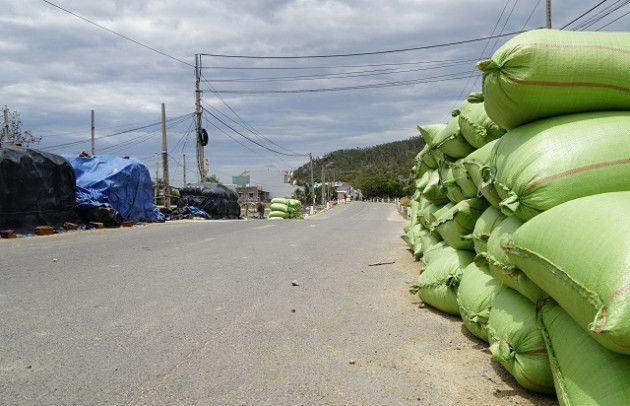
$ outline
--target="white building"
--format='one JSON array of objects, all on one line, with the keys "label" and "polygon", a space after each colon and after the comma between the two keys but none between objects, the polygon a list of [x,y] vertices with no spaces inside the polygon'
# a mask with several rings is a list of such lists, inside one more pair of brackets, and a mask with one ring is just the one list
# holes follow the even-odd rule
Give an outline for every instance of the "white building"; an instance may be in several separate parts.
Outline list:
[{"label": "white building", "polygon": [[283,197],[290,198],[295,192],[297,188],[293,183],[292,172],[287,170],[267,169],[249,170],[244,172],[239,176],[233,176],[233,183],[239,186],[246,187],[256,187],[269,193],[269,200],[277,197]]}]

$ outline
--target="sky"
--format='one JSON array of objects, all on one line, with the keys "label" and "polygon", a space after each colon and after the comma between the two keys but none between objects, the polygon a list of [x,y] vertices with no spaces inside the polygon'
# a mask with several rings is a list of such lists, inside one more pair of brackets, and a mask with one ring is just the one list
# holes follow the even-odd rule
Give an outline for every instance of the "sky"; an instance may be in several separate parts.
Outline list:
[{"label": "sky", "polygon": [[[490,58],[495,50],[518,32],[546,25],[546,0],[221,0],[203,1],[175,0],[3,0],[0,18],[0,105],[18,113],[25,129],[42,138],[35,148],[61,155],[91,152],[91,109],[95,119],[95,155],[133,156],[145,163],[153,176],[162,177],[162,103],[166,114],[170,185],[198,182],[195,119],[196,54],[199,65],[203,128],[209,133],[209,143],[204,149],[209,175],[214,174],[224,183],[231,183],[232,177],[250,169],[296,169],[309,161],[309,154],[316,158],[339,149],[363,148],[418,136],[416,126],[448,122],[451,110],[458,107],[470,91],[481,91],[481,74],[475,62]],[[552,0],[551,28],[594,31],[630,31],[630,1]]]}]

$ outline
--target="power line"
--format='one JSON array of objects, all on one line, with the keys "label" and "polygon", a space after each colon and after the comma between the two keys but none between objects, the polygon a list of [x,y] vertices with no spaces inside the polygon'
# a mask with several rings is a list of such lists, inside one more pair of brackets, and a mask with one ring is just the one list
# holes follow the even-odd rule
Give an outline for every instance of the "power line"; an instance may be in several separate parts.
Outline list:
[{"label": "power line", "polygon": [[[249,151],[261,157],[265,158],[263,155],[252,149],[237,139],[232,136],[220,127],[212,122],[211,120],[207,119],[208,122],[219,131]],[[209,113],[204,108],[204,114]]]},{"label": "power line", "polygon": [[381,88],[388,87],[406,86],[419,84],[440,82],[454,80],[466,79],[470,74],[470,72],[460,72],[456,73],[443,75],[432,77],[409,80],[405,81],[389,82],[374,84],[339,87],[327,88],[305,89],[295,90],[216,90],[217,93],[226,94],[237,94],[241,95],[254,94],[286,94],[309,93],[330,92],[339,91],[360,90]]},{"label": "power line", "polygon": [[[95,140],[98,140],[112,137],[152,127],[159,125],[161,125],[161,121],[134,128],[125,130],[110,134],[97,137],[95,137]],[[88,139],[75,141],[59,144],[54,145],[44,148],[47,150],[55,150],[66,147],[78,145],[91,141]],[[178,120],[191,115],[190,113],[186,113],[186,114],[179,116],[167,119],[167,123],[174,120]]]},{"label": "power line", "polygon": [[599,31],[604,28],[610,25],[624,17],[630,14],[630,10],[622,15],[600,27],[595,31]]},{"label": "power line", "polygon": [[[154,130],[144,134],[139,135],[129,140],[124,141],[117,144],[102,148],[101,147],[101,151],[118,151],[141,143],[157,134],[161,132],[161,127]],[[190,115],[189,114],[173,119],[167,120],[167,129],[173,128],[175,126],[180,124],[188,119]]]},{"label": "power line", "polygon": [[532,10],[524,24],[521,30],[524,30],[534,13],[536,11],[542,0],[538,0],[536,4]]},{"label": "power line", "polygon": [[604,0],[602,1],[590,9],[574,19],[562,27],[561,26],[560,30],[564,30],[566,28],[570,25],[574,23],[588,14],[607,1],[608,0]]},{"label": "power line", "polygon": [[405,52],[412,51],[429,49],[452,46],[482,41],[502,37],[516,35],[526,31],[517,31],[515,32],[507,33],[494,36],[471,39],[452,42],[439,44],[408,48],[389,50],[358,53],[339,54],[317,55],[289,56],[263,56],[241,55],[212,54],[206,53],[200,55],[205,56],[224,58],[262,59],[300,59],[323,58],[350,57],[375,55]]},{"label": "power line", "polygon": [[376,67],[395,66],[417,65],[426,64],[445,63],[468,62],[475,61],[477,59],[469,58],[467,59],[453,59],[439,60],[423,61],[407,62],[391,63],[369,64],[338,65],[312,66],[304,66],[290,67],[286,66],[276,67],[260,67],[246,66],[242,67],[228,66],[217,66],[203,67],[202,70],[308,70],[325,69],[358,68]]},{"label": "power line", "polygon": [[235,82],[268,82],[293,81],[330,80],[328,79],[350,78],[372,76],[387,75],[414,72],[436,69],[442,69],[446,67],[451,67],[469,63],[469,61],[465,62],[457,62],[449,64],[442,64],[438,66],[425,67],[413,69],[383,69],[359,71],[354,71],[339,73],[334,73],[315,75],[304,75],[288,77],[274,77],[252,78],[244,78],[240,79],[236,78],[220,79],[214,79],[210,81],[214,83]]},{"label": "power line", "polygon": [[246,135],[236,129],[209,111],[204,107],[203,110],[226,127],[247,140],[257,145],[262,148],[274,153],[281,155],[290,156],[308,156],[308,154],[287,153],[270,148],[252,139]]},{"label": "power line", "polygon": [[574,30],[584,31],[605,18],[609,16],[623,7],[630,4],[630,0],[622,1],[620,0],[610,5],[603,10],[598,13],[594,16],[578,25]]},{"label": "power line", "polygon": [[[454,110],[461,102],[462,97],[465,92],[469,93],[474,83],[470,85],[470,81],[475,74],[479,72],[476,68],[470,71],[470,72],[467,78],[466,83],[460,92],[455,101]],[[491,33],[490,37],[494,36],[498,26],[509,4],[510,0],[507,1]],[[480,60],[486,51],[491,40],[487,40],[485,44],[483,49],[481,53]],[[498,42],[498,36],[497,39]]]},{"label": "power line", "polygon": [[101,25],[55,4],[47,0],[41,0],[52,6],[73,16],[82,20],[99,28],[135,44],[157,53],[161,55],[179,62],[191,67],[195,67],[189,63],[165,53],[157,49],[142,43],[129,37],[112,30]]},{"label": "power line", "polygon": [[[211,83],[205,77],[202,72],[202,77],[204,77],[204,82],[206,82],[211,91],[240,121],[242,127],[246,129],[250,132],[255,135],[260,139],[264,141],[265,140],[278,147],[288,152],[293,153],[295,152],[283,147],[279,145],[272,140],[265,136],[259,132],[242,118],[223,98],[221,94],[217,93]],[[228,118],[236,124],[236,121],[230,118],[226,114],[221,113],[227,118]]]}]

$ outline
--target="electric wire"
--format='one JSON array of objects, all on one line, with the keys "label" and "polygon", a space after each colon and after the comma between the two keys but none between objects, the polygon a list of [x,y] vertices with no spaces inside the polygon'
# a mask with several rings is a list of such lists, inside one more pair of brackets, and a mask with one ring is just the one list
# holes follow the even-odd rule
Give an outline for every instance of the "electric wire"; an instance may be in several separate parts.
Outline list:
[{"label": "electric wire", "polygon": [[88,23],[108,32],[133,43],[151,51],[155,52],[161,55],[186,65],[191,67],[195,67],[189,63],[177,58],[157,49],[142,43],[127,36],[105,27],[97,23],[79,15],[62,7],[55,4],[47,0],[41,0],[46,3],[62,11],[67,13]]},{"label": "electric wire", "polygon": [[447,67],[452,67],[470,63],[467,62],[456,62],[458,63],[444,64],[437,66],[427,67],[412,69],[390,69],[374,70],[360,71],[314,75],[307,75],[287,77],[273,77],[251,78],[239,78],[217,79],[211,81],[214,83],[239,82],[283,82],[321,80],[362,77],[406,73],[437,69],[443,69]]},{"label": "electric wire", "polygon": [[630,0],[621,1],[621,0],[612,4],[589,19],[579,24],[574,30],[584,31],[588,29],[594,25],[600,22],[626,5],[630,4]]},{"label": "electric wire", "polygon": [[[266,157],[251,148],[239,140],[235,138],[227,132],[225,130],[214,123],[208,118],[206,118],[208,123],[235,142],[242,146],[244,148],[256,155],[257,155],[263,158],[267,158]],[[206,114],[211,115],[208,111],[204,109],[204,114]]]},{"label": "electric wire", "polygon": [[[496,38],[494,35],[490,37],[484,37],[430,45],[415,47],[390,50],[368,52],[340,54],[314,55],[292,56],[263,56],[241,55],[214,54],[206,53],[200,55],[221,58],[231,58],[254,59],[303,59],[326,58],[351,57],[377,55],[396,53],[430,49],[466,44]],[[498,37],[502,37],[516,35],[524,32],[523,30],[499,35]]]},{"label": "electric wire", "polygon": [[203,108],[204,112],[208,113],[212,117],[223,125],[242,137],[254,144],[258,145],[260,147],[269,151],[280,155],[291,156],[308,156],[308,154],[287,153],[273,149],[261,143],[256,141],[236,129],[208,110]]},{"label": "electric wire", "polygon": [[[506,19],[500,32],[502,34],[506,27],[513,13],[515,8],[519,1],[520,0],[515,0],[514,4],[511,9]],[[498,43],[499,38],[497,37],[495,40],[493,47],[491,49],[490,53],[493,53],[495,49],[496,50]],[[509,4],[509,0],[508,0],[508,4]]]},{"label": "electric wire", "polygon": [[572,24],[584,17],[592,11],[594,10],[604,3],[608,1],[609,0],[604,0],[594,6],[590,9],[574,19],[560,28],[560,30],[564,30]]},{"label": "electric wire", "polygon": [[627,12],[613,20],[598,28],[594,31],[600,31],[610,25],[614,23],[624,17],[630,14],[630,11]]},{"label": "electric wire", "polygon": [[[461,102],[463,96],[465,92],[469,93],[474,85],[474,81],[472,85],[470,82],[471,78],[475,75],[475,73],[479,74],[477,68],[471,70],[464,85],[461,90],[454,102],[453,108],[451,110],[455,109]],[[507,0],[497,21],[494,26],[492,31],[490,37],[494,36],[496,31],[499,24],[502,19],[506,9],[509,4],[510,0]],[[490,40],[489,38],[485,43],[484,47],[481,53],[481,56],[485,54],[489,44]]]},{"label": "electric wire", "polygon": [[304,66],[290,67],[283,66],[277,67],[251,67],[247,66],[243,67],[229,66],[208,66],[201,68],[205,70],[285,70],[308,70],[325,69],[358,68],[376,67],[395,66],[415,65],[440,63],[459,62],[470,62],[476,59],[449,59],[443,60],[421,61],[408,62],[371,64],[335,65]]},{"label": "electric wire", "polygon": [[[159,125],[161,125],[161,121],[157,122],[154,122],[150,124],[121,131],[114,133],[96,137],[95,136],[94,140],[100,140],[121,135],[145,129]],[[83,139],[85,140],[80,140],[63,143],[45,147],[45,150],[52,151],[71,146],[82,145],[80,144],[91,142],[91,139]],[[177,120],[190,115],[189,113],[183,115],[167,119],[166,122],[170,122],[174,120]]]},{"label": "electric wire", "polygon": [[538,0],[528,17],[523,26],[521,29],[521,30],[525,30],[525,28],[529,22],[535,12],[539,6],[542,0]]},{"label": "electric wire", "polygon": [[[100,151],[109,152],[116,152],[121,151],[127,148],[140,144],[156,135],[160,135],[162,130],[161,126],[154,130],[137,136],[129,140],[124,141],[117,144],[106,147],[100,149]],[[166,129],[171,129],[185,121],[189,119],[188,115],[181,117],[177,120],[172,120],[166,124]]]},{"label": "electric wire", "polygon": [[[211,91],[239,120],[243,127],[263,141],[265,140],[278,147],[286,151],[292,153],[296,153],[276,143],[272,140],[262,134],[254,128],[241,117],[224,99],[221,94],[216,92],[216,91],[210,82],[206,80],[207,85]],[[202,72],[201,76],[205,79],[205,77]],[[233,122],[237,122],[230,118]],[[229,117],[226,114],[225,117]]]},{"label": "electric wire", "polygon": [[467,72],[454,73],[430,77],[401,81],[363,85],[345,86],[326,88],[304,89],[292,90],[216,90],[217,93],[226,94],[252,95],[269,94],[287,94],[310,93],[332,92],[339,91],[358,90],[373,89],[391,87],[406,86],[418,84],[432,83],[456,80],[465,79],[471,74]]}]

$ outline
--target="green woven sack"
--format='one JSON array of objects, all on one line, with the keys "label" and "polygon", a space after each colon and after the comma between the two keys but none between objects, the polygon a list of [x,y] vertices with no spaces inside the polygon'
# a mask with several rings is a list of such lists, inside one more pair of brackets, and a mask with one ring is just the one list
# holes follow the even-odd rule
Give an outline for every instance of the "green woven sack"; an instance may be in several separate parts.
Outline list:
[{"label": "green woven sack", "polygon": [[430,125],[417,126],[420,136],[424,139],[426,144],[416,158],[416,162],[421,163],[420,168],[420,174],[428,169],[434,169],[438,167],[438,162],[435,158],[432,147],[434,139],[441,133],[446,126],[446,124],[432,124]]},{"label": "green woven sack", "polygon": [[430,236],[430,232],[424,228],[421,224],[417,224],[414,228],[413,244],[412,248],[415,258],[419,258],[422,257],[424,248],[423,242],[426,237]]},{"label": "green woven sack", "polygon": [[452,171],[453,178],[457,184],[461,189],[463,195],[467,198],[477,197],[478,192],[477,187],[473,181],[471,177],[466,170],[461,159],[454,162],[449,162],[449,165]]},{"label": "green woven sack", "polygon": [[488,116],[483,102],[472,103],[466,100],[462,105],[457,112],[458,121],[462,135],[467,142],[475,148],[480,148],[489,142],[499,138],[506,133],[505,129],[501,128],[492,121]]},{"label": "green woven sack", "polygon": [[440,172],[437,168],[430,170],[429,180],[423,192],[422,197],[434,204],[444,204],[450,202],[446,194],[446,190],[441,181]]},{"label": "green woven sack", "polygon": [[446,126],[446,124],[432,124],[428,125],[416,126],[419,132],[421,137],[425,140],[426,145],[434,145],[434,141],[437,137],[444,129]]},{"label": "green woven sack", "polygon": [[474,251],[474,247],[471,235],[473,231],[475,224],[478,219],[490,204],[483,198],[472,198],[460,202],[450,207],[446,206],[442,209],[435,213],[435,221],[432,226],[431,231],[437,231],[443,239],[451,246],[457,249]]},{"label": "green woven sack", "polygon": [[515,290],[533,302],[535,302],[541,298],[546,296],[541,288],[529,279],[525,273],[515,265],[506,252],[506,246],[511,240],[514,233],[523,225],[523,221],[517,217],[513,216],[505,219],[498,224],[492,231],[488,240],[486,258],[490,271],[499,282]]},{"label": "green woven sack", "polygon": [[283,198],[276,197],[278,198],[273,198],[270,203],[278,203],[288,205],[289,203],[289,199]]},{"label": "green woven sack", "polygon": [[287,205],[292,208],[297,209],[295,210],[300,210],[302,206],[302,204],[299,200],[293,199],[287,199],[288,201]]},{"label": "green woven sack", "polygon": [[423,269],[429,264],[438,258],[442,256],[446,252],[456,252],[457,250],[449,246],[446,242],[442,241],[431,235],[433,237],[430,241],[426,237],[424,240],[425,248],[422,259],[423,265]]},{"label": "green woven sack", "polygon": [[463,191],[459,185],[455,180],[453,173],[452,166],[448,165],[445,171],[444,179],[442,180],[445,190],[446,195],[451,202],[457,203],[467,198]]},{"label": "green woven sack", "polygon": [[549,210],[522,225],[514,234],[512,240],[506,247],[512,261],[535,283],[544,288],[591,337],[610,350],[630,355],[630,239],[628,235],[630,228],[630,192],[617,192],[596,195],[573,200]]},{"label": "green woven sack", "polygon": [[424,263],[430,259],[432,250],[439,247],[445,246],[447,244],[442,242],[441,237],[430,233],[428,230],[423,230],[425,231],[421,233],[420,237],[422,248],[422,259]]},{"label": "green woven sack", "polygon": [[404,233],[401,237],[409,247],[414,253],[418,243],[420,245],[419,238],[422,230],[427,230],[419,223],[413,224],[409,222],[410,227],[407,228]]},{"label": "green woven sack", "polygon": [[406,226],[402,235],[400,236],[403,241],[409,246],[409,248],[413,250],[414,243],[413,238],[414,240],[414,234],[412,228]]},{"label": "green woven sack", "polygon": [[461,133],[459,126],[459,122],[457,117],[452,117],[446,126],[433,140],[429,145],[438,163],[447,160],[451,160],[465,157],[475,149],[466,140]]},{"label": "green woven sack", "polygon": [[276,218],[285,219],[289,218],[289,214],[285,212],[279,211],[271,211],[268,216],[268,218]]},{"label": "green woven sack", "polygon": [[416,158],[417,164],[416,163],[417,169],[417,174],[424,174],[427,170],[434,169],[438,167],[438,162],[436,161],[434,156],[428,145],[425,145],[419,153]]},{"label": "green woven sack", "polygon": [[475,336],[487,342],[489,341],[487,327],[487,323],[492,306],[495,298],[502,288],[499,283],[490,273],[486,264],[479,265],[472,263],[464,269],[463,275],[458,288],[457,298],[460,314],[466,328]]},{"label": "green woven sack", "polygon": [[426,229],[430,230],[432,224],[435,220],[434,213],[441,209],[443,205],[434,204],[425,198],[423,196],[420,200],[420,205],[418,213],[419,221]]},{"label": "green woven sack", "polygon": [[498,140],[490,142],[482,147],[473,152],[461,160],[462,164],[466,170],[479,193],[485,197],[492,205],[498,208],[501,200],[491,180],[490,163],[493,149]]},{"label": "green woven sack", "polygon": [[471,235],[475,252],[478,254],[487,252],[487,243],[491,233],[506,217],[506,216],[502,214],[500,210],[493,206],[489,206],[481,215],[475,224],[472,235]]},{"label": "green woven sack", "polygon": [[563,406],[581,406],[626,405],[630,404],[630,357],[613,352],[601,346],[584,332],[560,306],[552,300],[550,299],[540,303],[537,314],[538,322],[547,346],[552,371],[559,404]]},{"label": "green woven sack", "polygon": [[442,205],[438,205],[439,209],[431,213],[430,221],[428,229],[434,234],[440,234],[434,229],[434,225],[439,217],[440,217],[445,213],[449,212],[455,205],[455,203],[450,202]]},{"label": "green woven sack", "polygon": [[498,49],[490,60],[480,62],[476,65],[483,71],[483,88],[486,112],[491,119],[501,127],[510,130],[526,123],[546,117],[589,111],[618,110],[630,110],[630,83],[628,79],[628,67],[630,63],[630,32],[583,32],[552,30],[534,30],[514,37]]},{"label": "green woven sack", "polygon": [[630,111],[624,112],[602,112],[584,113],[550,118],[525,125],[513,130],[496,142],[490,165],[495,171],[494,184],[502,200],[500,207],[506,215],[514,214],[527,221],[543,211],[570,200],[589,195],[617,191],[630,190],[630,124]]},{"label": "green woven sack", "polygon": [[447,313],[459,316],[459,308],[457,302],[457,290],[463,273],[463,269],[472,262],[474,256],[473,252],[457,250],[452,251],[448,250],[443,250],[440,256],[434,259],[427,264],[418,278],[418,283],[410,288],[410,293],[417,293],[423,302],[437,309]]},{"label": "green woven sack", "polygon": [[417,177],[416,178],[415,182],[416,188],[418,191],[422,192],[424,189],[428,184],[430,177],[430,173],[429,171],[425,171],[421,176]]},{"label": "green woven sack", "polygon": [[289,209],[287,205],[282,203],[274,202],[273,201],[270,205],[270,210],[273,211],[278,211],[286,213],[288,213]]},{"label": "green woven sack", "polygon": [[554,383],[544,339],[537,325],[535,304],[530,301],[512,289],[506,288],[500,291],[494,299],[488,320],[488,325],[489,350],[494,361],[499,361],[511,374],[521,386],[532,391],[549,394],[554,393]]}]

